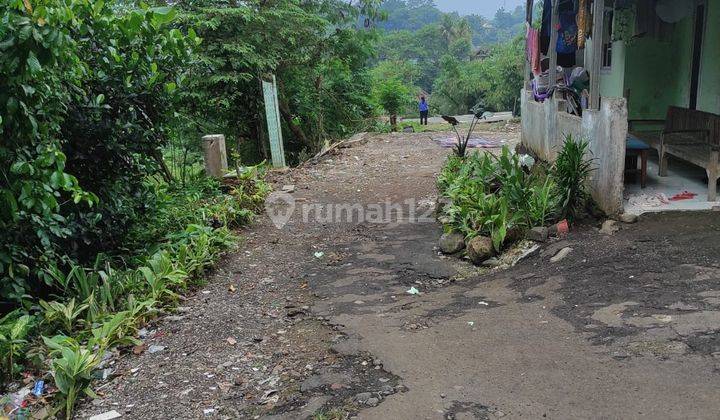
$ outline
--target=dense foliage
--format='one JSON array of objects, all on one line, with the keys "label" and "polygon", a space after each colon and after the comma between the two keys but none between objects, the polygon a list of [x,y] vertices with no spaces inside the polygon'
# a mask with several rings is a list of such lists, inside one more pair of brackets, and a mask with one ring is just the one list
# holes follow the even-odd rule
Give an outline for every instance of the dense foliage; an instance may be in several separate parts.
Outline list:
[{"label": "dense foliage", "polygon": [[[373,72],[374,80],[381,81],[390,77],[398,79],[417,96],[421,91],[431,95],[430,102],[431,110],[435,113],[448,114],[466,114],[475,104],[482,103],[488,110],[501,111],[514,110],[522,83],[522,73],[524,44],[521,36],[524,13],[522,7],[510,12],[500,8],[492,21],[476,15],[460,17],[456,14],[446,14],[439,11],[430,0],[391,0],[383,4],[382,8],[387,14],[387,20],[378,25],[385,29],[379,41],[376,68]],[[415,114],[414,106],[407,106],[403,112]]]},{"label": "dense foliage", "polygon": [[269,189],[263,181],[263,167],[246,167],[226,184],[196,176],[195,165],[190,168],[192,175],[177,183],[174,167],[165,163],[169,148],[183,133],[178,122],[187,87],[188,63],[195,63],[200,40],[191,27],[178,25],[174,7],[150,7],[141,2],[88,0],[13,0],[0,3],[0,130],[3,140],[0,146],[0,294],[0,388],[26,368],[40,375],[49,370],[68,419],[80,394],[92,395],[90,381],[106,350],[135,343],[135,328],[175,301],[184,289],[202,279],[203,274],[234,241],[232,229],[247,222],[260,207]]},{"label": "dense foliage", "polygon": [[46,271],[50,263],[74,260],[87,261],[99,250],[112,249],[122,237],[122,233],[142,209],[146,196],[145,176],[157,173],[164,174],[160,151],[165,139],[162,124],[180,78],[180,69],[196,39],[168,27],[173,15],[172,9],[143,7],[124,13],[114,13],[109,3],[81,1],[47,1],[33,9],[29,1],[13,0],[0,5],[4,25],[0,29],[0,130],[4,139],[0,149],[0,228],[4,233],[0,241],[0,297],[14,300],[53,284]]},{"label": "dense foliage", "polygon": [[194,29],[203,40],[203,45],[189,72],[188,88],[183,94],[182,121],[192,121],[192,125],[185,124],[179,131],[188,133],[187,138],[197,138],[203,133],[214,131],[225,133],[230,143],[234,143],[241,158],[251,162],[267,157],[264,105],[260,81],[272,74],[276,76],[286,152],[290,153],[289,160],[294,163],[321,148],[325,141],[344,137],[371,123],[374,109],[370,100],[371,87],[366,65],[373,52],[375,31],[357,23],[359,13],[375,14],[371,1],[364,9],[336,0],[278,0],[266,1],[182,0],[177,3],[181,11],[181,26]]},{"label": "dense foliage", "polygon": [[501,251],[507,240],[521,238],[524,232],[532,227],[545,226],[566,217],[576,217],[584,210],[589,197],[586,185],[591,169],[591,161],[587,159],[587,143],[568,136],[554,166],[548,170],[540,163],[529,168],[526,161],[505,146],[498,157],[487,153],[475,153],[463,158],[451,155],[438,178],[438,187],[442,195],[452,203],[444,208],[443,220],[447,230],[461,233],[469,238],[479,235],[490,237],[497,251]]}]

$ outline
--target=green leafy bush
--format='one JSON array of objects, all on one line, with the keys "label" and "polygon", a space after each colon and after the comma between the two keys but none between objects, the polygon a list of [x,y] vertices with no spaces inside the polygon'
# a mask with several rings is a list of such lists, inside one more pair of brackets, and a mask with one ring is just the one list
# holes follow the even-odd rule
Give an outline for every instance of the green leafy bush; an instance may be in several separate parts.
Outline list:
[{"label": "green leafy bush", "polygon": [[562,209],[562,216],[571,219],[575,219],[580,212],[584,210],[586,204],[589,198],[589,194],[586,182],[590,175],[593,169],[591,160],[586,159],[589,145],[586,140],[576,139],[568,135],[559,153],[552,171],[552,175],[556,182],[560,193],[560,198]]},{"label": "green leafy bush", "polygon": [[590,162],[584,158],[588,142],[575,142],[572,137],[568,137],[555,165],[548,171],[539,170],[543,165],[538,163],[532,171],[524,167],[518,155],[504,147],[498,157],[488,153],[476,153],[463,158],[451,156],[439,174],[437,184],[441,194],[452,202],[444,208],[445,229],[462,233],[468,238],[478,235],[490,236],[496,249],[500,251],[508,238],[518,238],[528,228],[547,225],[566,217],[575,217],[582,209],[588,198],[586,183],[592,167]]},{"label": "green leafy bush", "polygon": [[11,379],[20,367],[18,362],[22,361],[24,350],[27,344],[27,337],[34,324],[34,317],[23,313],[21,310],[15,310],[0,318],[0,369],[3,379]]},{"label": "green leafy bush", "polygon": [[378,82],[375,93],[377,101],[389,117],[394,130],[396,128],[397,116],[412,100],[411,94],[408,88],[398,79],[393,78]]},{"label": "green leafy bush", "polygon": [[33,8],[31,1],[11,0],[0,3],[0,121],[0,134],[4,137],[0,149],[0,229],[4,233],[0,239],[0,300],[16,301],[55,285],[46,270],[54,263],[64,267],[69,261],[90,262],[98,250],[111,249],[121,241],[127,228],[139,215],[147,198],[146,176],[165,173],[160,151],[165,141],[163,125],[190,51],[197,41],[191,31],[187,36],[169,26],[175,14],[169,7],[115,9],[115,2],[47,0]]},{"label": "green leafy bush", "polygon": [[76,342],[59,337],[59,340],[44,338],[46,345],[60,355],[52,359],[51,370],[55,383],[64,401],[65,419],[71,419],[74,406],[81,392],[95,399],[96,396],[90,387],[92,373],[102,359],[102,352],[94,352],[83,346],[77,344]]}]

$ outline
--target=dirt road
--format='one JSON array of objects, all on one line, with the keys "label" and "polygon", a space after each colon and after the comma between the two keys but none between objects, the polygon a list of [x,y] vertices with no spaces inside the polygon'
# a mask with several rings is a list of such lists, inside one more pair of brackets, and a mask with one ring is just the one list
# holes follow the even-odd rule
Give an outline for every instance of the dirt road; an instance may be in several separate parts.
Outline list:
[{"label": "dirt road", "polygon": [[[295,190],[275,202],[295,209],[288,223],[279,230],[265,217],[243,234],[247,239],[202,288],[184,302],[179,312],[148,328],[146,342],[160,351],[120,357],[108,381],[100,386],[101,399],[84,405],[80,417],[115,409],[128,418],[344,418],[349,415],[364,419],[579,418],[716,418],[720,407],[720,252],[719,213],[654,215],[609,236],[598,233],[596,226],[583,226],[561,242],[550,243],[513,269],[489,272],[438,254],[435,246],[441,230],[437,223],[420,220],[435,198],[434,178],[448,151],[437,146],[425,133],[372,136],[366,144],[342,150],[319,163],[277,178],[277,187],[294,184]],[[553,264],[549,259],[563,246],[574,249],[565,259]],[[483,136],[513,143],[514,135],[492,131]]]}]

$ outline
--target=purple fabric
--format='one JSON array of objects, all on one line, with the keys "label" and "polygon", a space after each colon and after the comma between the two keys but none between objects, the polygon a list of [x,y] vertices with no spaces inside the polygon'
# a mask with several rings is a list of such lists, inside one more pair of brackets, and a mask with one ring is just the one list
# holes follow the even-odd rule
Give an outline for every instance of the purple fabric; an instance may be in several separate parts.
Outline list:
[{"label": "purple fabric", "polygon": [[[468,142],[468,148],[499,148],[506,143],[502,140],[497,139],[477,138],[471,138]],[[457,146],[457,138],[453,137],[448,137],[446,138],[441,138],[433,139],[442,147],[447,148],[451,148]]]}]

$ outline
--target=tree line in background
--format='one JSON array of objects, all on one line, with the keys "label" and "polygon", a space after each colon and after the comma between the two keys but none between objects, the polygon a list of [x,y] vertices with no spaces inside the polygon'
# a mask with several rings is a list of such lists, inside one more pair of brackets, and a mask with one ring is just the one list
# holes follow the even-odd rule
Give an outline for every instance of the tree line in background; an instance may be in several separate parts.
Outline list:
[{"label": "tree line in background", "polygon": [[494,111],[514,110],[522,84],[523,54],[524,50],[523,25],[525,14],[521,6],[511,12],[499,9],[492,20],[476,15],[462,17],[454,13],[443,13],[429,0],[390,0],[383,3],[381,9],[388,17],[377,25],[383,29],[378,42],[377,53],[372,72],[377,93],[388,91],[381,85],[388,84],[406,86],[400,92],[405,94],[400,112],[415,114],[415,98],[422,93],[431,95],[430,105],[432,113],[453,114],[464,114],[477,104]]}]

